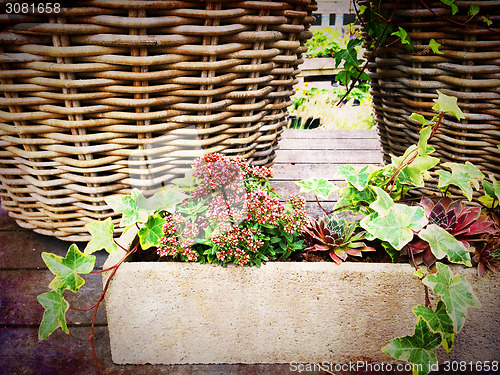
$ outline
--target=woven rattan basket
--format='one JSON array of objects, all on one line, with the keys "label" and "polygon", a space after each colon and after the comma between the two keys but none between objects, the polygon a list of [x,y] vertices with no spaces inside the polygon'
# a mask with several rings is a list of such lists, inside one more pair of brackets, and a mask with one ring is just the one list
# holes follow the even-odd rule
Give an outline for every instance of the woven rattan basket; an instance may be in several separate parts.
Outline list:
[{"label": "woven rattan basket", "polygon": [[0,159],[1,198],[3,207],[23,227],[70,241],[82,241],[90,239],[84,225],[91,220],[108,218],[112,213],[103,201],[106,196],[130,192],[132,187],[151,192],[184,173],[195,158],[203,153],[216,152],[247,157],[253,164],[270,165],[284,124],[305,42],[310,35],[309,26],[314,19],[311,12],[316,9],[314,0],[264,1],[176,1],[96,0],[72,2],[75,6],[55,9],[49,14],[45,6],[37,7],[35,15],[29,7],[28,13],[9,11],[4,3],[0,41]]},{"label": "woven rattan basket", "polygon": [[[375,58],[369,66],[369,74],[372,79],[373,106],[386,162],[390,162],[390,154],[401,155],[407,147],[418,140],[421,124],[409,118],[413,112],[422,114],[429,119],[434,115],[432,108],[438,91],[457,97],[459,105],[465,114],[465,120],[457,121],[453,115],[447,115],[431,143],[436,149],[436,154],[441,160],[460,163],[470,161],[487,174],[491,173],[500,178],[500,151],[497,147],[500,141],[500,1],[455,1],[460,10],[455,16],[451,15],[450,8],[439,1],[425,0],[429,8],[419,1],[399,2],[392,21],[395,31],[400,26],[407,30],[415,49],[410,53],[399,43],[393,43],[395,36],[387,42],[389,46],[377,48]],[[480,16],[469,20],[468,10],[471,4],[480,5],[480,14],[488,16],[492,23],[489,28]],[[428,47],[431,38],[441,44],[439,49],[444,54],[435,54]],[[362,5],[369,5],[367,1],[357,1]],[[459,25],[466,22],[468,26]]]}]

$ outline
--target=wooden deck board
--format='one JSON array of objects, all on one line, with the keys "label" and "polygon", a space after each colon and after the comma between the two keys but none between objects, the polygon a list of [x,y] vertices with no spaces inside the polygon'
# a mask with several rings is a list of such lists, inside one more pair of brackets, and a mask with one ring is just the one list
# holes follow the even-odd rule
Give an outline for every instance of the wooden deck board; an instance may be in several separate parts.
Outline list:
[{"label": "wooden deck board", "polygon": [[[0,374],[27,374],[48,375],[65,373],[87,375],[95,372],[88,338],[91,313],[72,311],[68,314],[71,336],[58,330],[50,339],[39,342],[37,338],[37,328],[44,310],[36,300],[36,295],[45,291],[53,276],[42,261],[40,255],[43,251],[54,252],[60,256],[66,253],[69,243],[37,234],[19,227],[0,209],[0,359]],[[272,182],[279,194],[286,200],[291,194],[299,194],[299,188],[294,181],[310,178],[325,178],[338,185],[343,181],[338,174],[338,165],[349,164],[359,166],[369,163],[380,164],[382,159],[376,131],[332,131],[287,130],[283,133],[273,170],[275,175]],[[161,366],[157,365],[121,366],[112,364],[104,309],[100,308],[97,319],[96,338],[95,343],[103,374],[139,374],[149,375],[155,374],[188,375],[195,374],[218,375],[256,375],[295,374],[288,365],[203,365]],[[99,274],[87,276],[87,283],[84,287],[88,293],[73,296],[69,291],[66,298],[77,307],[87,307],[96,301],[102,289],[102,284]],[[308,212],[314,217],[322,212],[317,205],[312,194],[305,194]],[[325,208],[331,209],[339,195],[335,192],[324,204]],[[101,266],[106,256],[103,252],[98,252],[97,265]],[[326,374],[318,370],[307,374]],[[86,244],[77,244],[82,250]]]}]

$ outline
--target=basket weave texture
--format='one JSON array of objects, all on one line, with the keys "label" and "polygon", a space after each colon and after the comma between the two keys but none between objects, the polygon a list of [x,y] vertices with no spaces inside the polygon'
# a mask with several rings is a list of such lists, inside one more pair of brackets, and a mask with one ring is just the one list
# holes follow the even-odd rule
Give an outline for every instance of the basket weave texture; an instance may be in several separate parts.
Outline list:
[{"label": "basket weave texture", "polygon": [[[386,162],[390,162],[390,154],[401,156],[408,146],[418,141],[421,123],[409,117],[413,112],[421,114],[430,119],[435,113],[432,109],[438,90],[445,94],[457,97],[458,103],[466,117],[459,122],[454,115],[446,115],[431,143],[436,149],[435,155],[443,161],[461,163],[472,162],[486,174],[494,174],[498,180],[500,176],[500,151],[497,147],[500,142],[500,1],[456,1],[459,11],[455,16],[451,15],[450,8],[439,1],[425,1],[427,8],[419,1],[401,2],[393,17],[394,31],[400,26],[407,30],[415,49],[410,53],[399,43],[390,44],[396,37],[387,41],[388,47],[379,47],[374,53],[375,58],[368,68],[372,83],[373,106]],[[492,24],[488,27],[480,16],[468,21],[470,5],[480,5],[480,14],[488,16]],[[432,38],[439,43],[442,54],[435,54],[428,46]],[[369,5],[367,1],[357,1],[361,5]],[[465,27],[459,23],[466,23],[470,26]],[[437,182],[435,174],[432,181]]]},{"label": "basket weave texture", "polygon": [[254,164],[271,165],[286,118],[305,42],[312,34],[307,30],[314,19],[311,14],[316,8],[314,0],[265,1],[176,1],[96,0],[74,2],[75,6],[63,8],[58,14],[11,14],[0,16],[3,28],[0,34],[0,158],[1,199],[3,208],[23,227],[70,241],[84,241],[90,239],[84,224],[109,217],[113,214],[103,201],[105,197],[116,194],[128,194],[133,186],[149,193],[163,186],[189,169],[194,157],[213,152],[243,156]]}]

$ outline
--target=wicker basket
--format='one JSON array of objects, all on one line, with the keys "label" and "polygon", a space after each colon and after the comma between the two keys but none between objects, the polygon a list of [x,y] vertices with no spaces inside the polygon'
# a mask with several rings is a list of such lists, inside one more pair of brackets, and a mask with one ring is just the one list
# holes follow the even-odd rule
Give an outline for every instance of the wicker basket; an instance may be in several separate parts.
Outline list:
[{"label": "wicker basket", "polygon": [[[438,91],[457,97],[459,105],[465,114],[465,119],[459,122],[453,115],[447,115],[431,143],[436,149],[436,154],[441,160],[461,163],[470,161],[487,174],[491,173],[500,178],[500,151],[497,147],[500,141],[500,1],[455,1],[460,10],[455,16],[451,16],[450,8],[439,1],[426,0],[427,8],[419,1],[400,2],[393,19],[394,29],[401,25],[408,33],[415,48],[411,54],[399,43],[393,43],[395,36],[386,43],[390,47],[380,47],[375,53],[375,60],[369,67],[369,74],[372,79],[373,106],[386,162],[390,162],[390,154],[401,155],[407,147],[418,140],[421,124],[409,117],[414,111],[430,118],[434,115],[432,108]],[[480,13],[488,16],[493,23],[488,29],[480,16],[467,22],[470,4],[480,5]],[[431,38],[441,44],[440,50],[444,54],[434,54],[428,47]],[[465,21],[471,26],[466,27],[459,25]],[[357,1],[362,5],[368,5],[368,1]]]},{"label": "wicker basket", "polygon": [[131,186],[151,192],[188,170],[194,158],[204,153],[216,152],[247,157],[253,164],[270,165],[284,124],[305,42],[310,35],[308,28],[314,20],[315,0],[261,1],[182,1],[96,0],[76,2],[74,7],[62,8],[58,14],[24,14],[0,16],[4,27],[0,37],[0,91],[4,93],[0,101],[0,170],[2,207],[23,227],[70,241],[82,241],[90,239],[84,226],[87,222],[112,216],[103,200],[105,196],[130,192]]}]

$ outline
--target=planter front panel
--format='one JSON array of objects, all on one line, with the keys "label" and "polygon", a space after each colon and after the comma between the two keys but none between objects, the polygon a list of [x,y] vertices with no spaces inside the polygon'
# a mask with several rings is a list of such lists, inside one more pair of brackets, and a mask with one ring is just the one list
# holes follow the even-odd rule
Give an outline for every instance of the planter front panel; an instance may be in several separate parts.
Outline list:
[{"label": "planter front panel", "polygon": [[379,349],[392,338],[409,333],[414,323],[411,308],[418,303],[424,303],[424,290],[420,282],[411,276],[412,268],[408,265],[345,264],[340,267],[330,263],[270,263],[260,268],[216,267],[208,265],[173,263],[129,263],[122,266],[111,283],[106,300],[113,360],[117,363],[264,363],[311,362],[328,360],[345,361],[366,358],[372,360],[388,360]]}]

